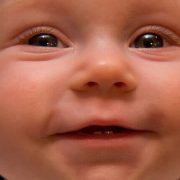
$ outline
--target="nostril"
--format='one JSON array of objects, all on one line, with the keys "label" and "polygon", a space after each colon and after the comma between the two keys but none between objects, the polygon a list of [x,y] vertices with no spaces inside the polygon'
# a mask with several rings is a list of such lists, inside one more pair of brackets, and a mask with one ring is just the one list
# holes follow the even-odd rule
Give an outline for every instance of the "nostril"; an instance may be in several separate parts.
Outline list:
[{"label": "nostril", "polygon": [[[98,83],[97,82],[89,81],[91,82],[87,82],[86,86],[91,87],[99,86],[98,85]],[[117,82],[113,84],[115,85],[113,86],[120,87],[121,87],[125,85],[123,82]]]},{"label": "nostril", "polygon": [[87,85],[89,87],[93,87],[98,85],[98,83],[96,82],[88,82]]},{"label": "nostril", "polygon": [[113,84],[117,87],[121,87],[125,85],[123,82],[117,82]]}]

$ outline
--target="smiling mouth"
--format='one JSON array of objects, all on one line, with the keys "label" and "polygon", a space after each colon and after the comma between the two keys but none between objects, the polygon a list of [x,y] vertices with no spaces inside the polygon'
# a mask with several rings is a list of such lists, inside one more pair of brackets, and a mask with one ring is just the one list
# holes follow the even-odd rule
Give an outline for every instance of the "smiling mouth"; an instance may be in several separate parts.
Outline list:
[{"label": "smiling mouth", "polygon": [[119,138],[121,137],[139,135],[145,131],[142,131],[136,130],[124,128],[119,126],[107,126],[91,125],[93,126],[89,126],[76,131],[68,132],[63,134],[59,134],[59,135],[70,138],[77,139],[105,139]]},{"label": "smiling mouth", "polygon": [[116,126],[91,126],[84,128],[76,132],[79,134],[84,135],[108,135],[119,134],[124,132],[128,130],[127,129]]}]

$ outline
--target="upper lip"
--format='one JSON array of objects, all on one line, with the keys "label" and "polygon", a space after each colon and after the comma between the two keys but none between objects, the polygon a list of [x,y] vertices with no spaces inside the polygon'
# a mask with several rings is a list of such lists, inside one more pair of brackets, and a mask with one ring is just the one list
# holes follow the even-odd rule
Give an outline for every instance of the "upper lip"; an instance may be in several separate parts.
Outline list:
[{"label": "upper lip", "polygon": [[123,129],[131,131],[146,131],[143,129],[141,129],[133,125],[128,125],[127,121],[126,124],[119,120],[107,119],[106,120],[102,119],[91,119],[87,121],[86,121],[83,123],[76,124],[70,127],[63,130],[55,130],[57,131],[53,134],[64,134],[75,133],[79,131],[81,131],[87,128],[92,127],[96,127],[94,126],[99,127],[97,126],[102,127],[120,127],[118,128]]}]

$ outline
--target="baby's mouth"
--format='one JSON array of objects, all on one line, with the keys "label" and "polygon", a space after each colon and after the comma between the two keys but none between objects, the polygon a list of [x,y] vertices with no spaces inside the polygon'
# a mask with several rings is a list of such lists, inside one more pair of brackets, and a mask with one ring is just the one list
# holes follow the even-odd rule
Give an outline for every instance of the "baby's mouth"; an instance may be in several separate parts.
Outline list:
[{"label": "baby's mouth", "polygon": [[140,131],[139,131],[122,127],[118,126],[104,126],[96,125],[92,125],[83,128],[76,131],[69,132],[62,134],[64,136],[74,138],[81,138],[79,139],[86,138],[92,138],[90,139],[97,138],[114,138],[127,135],[131,135],[136,134],[142,132]]},{"label": "baby's mouth", "polygon": [[86,152],[87,149],[89,153],[90,151],[95,149],[101,151],[105,149],[109,149],[111,153],[111,151],[112,147],[114,150],[124,149],[128,149],[129,150],[134,148],[137,143],[139,148],[143,144],[145,139],[147,139],[152,132],[144,130],[136,129],[130,128],[132,127],[128,127],[117,125],[107,125],[92,124],[76,129],[69,131],[61,133],[57,133],[53,135],[54,139],[55,140],[61,144],[64,143],[68,146],[68,148],[72,146],[75,150],[82,150]]},{"label": "baby's mouth", "polygon": [[80,129],[82,130],[77,131],[78,134],[85,135],[108,135],[117,134],[127,131],[127,129],[121,127],[115,126],[99,126],[93,125],[95,126],[91,126]]}]

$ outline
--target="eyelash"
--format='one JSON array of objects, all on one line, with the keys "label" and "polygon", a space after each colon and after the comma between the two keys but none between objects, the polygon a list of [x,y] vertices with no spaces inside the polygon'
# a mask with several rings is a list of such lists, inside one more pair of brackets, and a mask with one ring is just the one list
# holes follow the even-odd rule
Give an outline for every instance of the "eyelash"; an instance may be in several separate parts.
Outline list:
[{"label": "eyelash", "polygon": [[170,30],[166,28],[160,26],[154,25],[149,25],[151,26],[147,26],[142,28],[135,33],[131,39],[130,43],[130,47],[132,47],[132,45],[138,37],[139,37],[145,34],[150,33],[156,34],[161,36],[165,41],[166,42],[171,45],[173,45],[180,46],[180,40],[179,36]]},{"label": "eyelash", "polygon": [[[130,43],[130,47],[133,47],[133,44],[138,37],[144,34],[151,33],[153,33],[161,36],[168,44],[173,45],[180,46],[180,37],[170,30],[160,26],[155,25],[151,25],[142,28],[135,33],[131,39],[129,45]],[[57,37],[58,41],[64,45],[65,47],[69,47],[71,44],[66,36],[60,33],[59,31],[52,27],[44,26],[38,26],[40,27],[35,27],[23,33],[18,37],[15,40],[15,44],[28,44],[28,40],[34,36],[40,34],[45,33],[53,35],[56,37]]]},{"label": "eyelash", "polygon": [[67,37],[59,32],[59,31],[54,28],[50,27],[42,26],[38,27],[35,27],[31,29],[26,31],[19,36],[15,39],[15,44],[28,44],[28,40],[34,36],[38,35],[39,34],[48,34],[52,35],[56,37],[60,43],[61,43],[65,46],[69,47],[70,43]]}]

